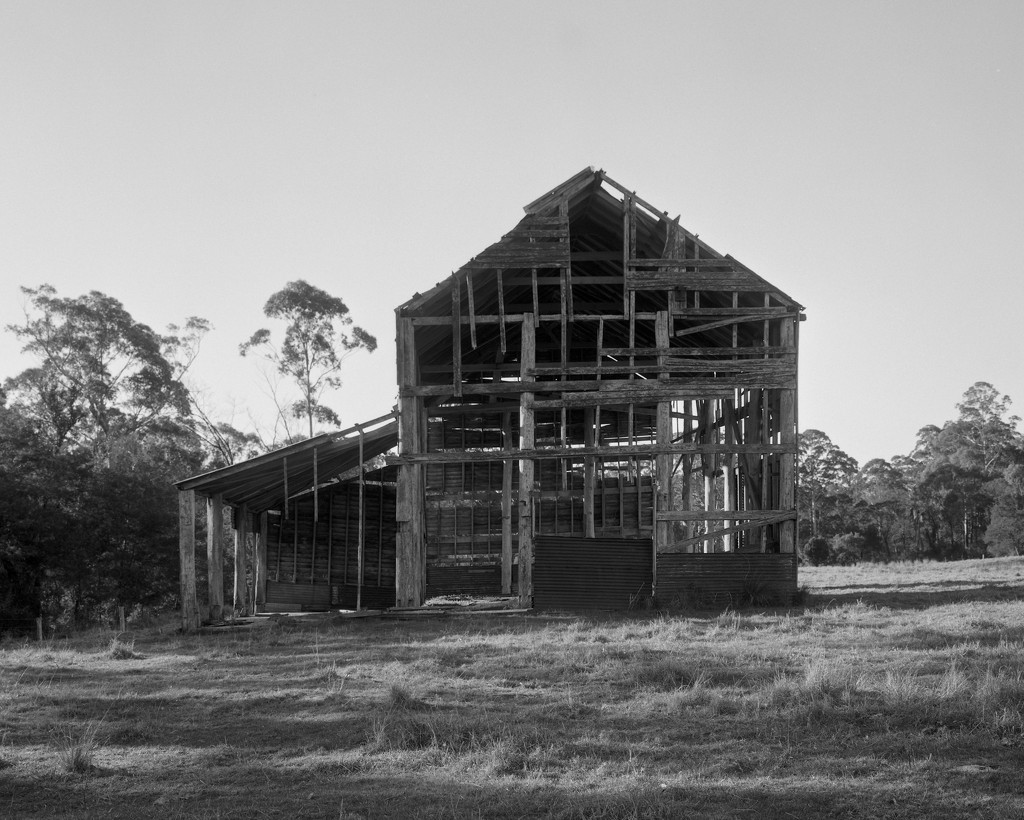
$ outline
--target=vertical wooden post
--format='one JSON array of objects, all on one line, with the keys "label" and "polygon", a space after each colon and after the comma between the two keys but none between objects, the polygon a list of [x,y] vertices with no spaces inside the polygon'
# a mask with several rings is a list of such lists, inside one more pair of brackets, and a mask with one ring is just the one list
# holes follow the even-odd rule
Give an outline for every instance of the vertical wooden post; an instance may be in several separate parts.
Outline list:
[{"label": "vertical wooden post", "polygon": [[[533,500],[535,477],[533,458],[523,458],[520,462],[520,475],[518,504],[519,520],[519,590],[520,606],[524,608],[532,608],[532,566],[534,549],[535,525],[533,514]],[[521,345],[521,381],[534,382],[533,370],[535,365],[536,349],[534,316],[527,313],[523,315]],[[535,447],[534,393],[523,392],[520,398],[520,450],[532,451]]]},{"label": "vertical wooden post", "polygon": [[233,608],[235,617],[242,617],[248,615],[247,591],[246,582],[246,554],[249,524],[247,508],[243,505],[234,509],[234,545],[235,549],[234,562],[234,585]]},{"label": "vertical wooden post", "polygon": [[43,628],[43,619],[41,616],[36,618],[37,638],[38,642],[42,642],[44,633]]},{"label": "vertical wooden post", "polygon": [[[789,449],[795,450],[797,442],[796,419],[796,386],[780,391],[780,421],[781,443],[787,446],[787,451],[780,456],[780,510],[796,511],[796,487],[797,473],[795,461],[797,455]],[[796,520],[786,520],[780,526],[780,552],[793,553],[796,549]],[[784,319],[781,324],[781,345],[795,353],[795,327],[797,319],[793,317]]]},{"label": "vertical wooden post", "polygon": [[359,518],[358,523],[358,564],[357,587],[356,609],[361,611],[361,596],[364,579],[365,559],[364,555],[365,551],[365,473],[363,468],[364,454],[364,430],[359,426],[358,455],[359,468],[358,499]]},{"label": "vertical wooden post", "polygon": [[224,593],[223,584],[223,497],[220,493],[207,498],[207,559],[209,619],[215,622],[223,620]]},{"label": "vertical wooden post", "polygon": [[[672,493],[671,480],[673,468],[673,455],[658,455],[655,460],[656,467],[655,484],[656,490],[655,507],[658,512],[669,511],[672,507]],[[659,445],[671,444],[672,435],[671,412],[672,401],[666,399],[658,402],[656,421],[656,440]],[[669,346],[669,315],[667,311],[661,311],[656,314],[655,334],[657,347],[666,350]],[[656,554],[658,547],[669,544],[671,523],[667,521],[656,522],[654,534],[654,544]],[[658,360],[659,365],[658,380],[666,380],[671,375],[664,369],[666,356],[660,354]]]},{"label": "vertical wooden post", "polygon": [[[587,455],[584,459],[584,495],[583,500],[584,534],[586,538],[594,538],[596,533],[595,520],[595,494],[596,472],[596,457]],[[584,410],[584,446],[590,448],[596,447],[596,436],[595,407],[587,406]]]},{"label": "vertical wooden post", "polygon": [[[734,454],[726,452],[722,457],[723,485],[723,511],[733,511],[737,510],[736,495]],[[722,400],[722,409],[725,444],[731,445],[735,444],[735,434],[733,424],[735,403],[731,400]],[[736,545],[736,535],[728,532],[723,538],[723,548],[725,552],[732,552]],[[734,522],[730,519],[725,519],[722,524],[723,528],[731,528]]]},{"label": "vertical wooden post", "polygon": [[267,578],[268,574],[267,559],[267,546],[269,534],[269,526],[268,513],[264,510],[259,516],[258,540],[256,545],[254,575],[255,573],[255,591],[254,612],[264,607],[266,603]]},{"label": "vertical wooden post", "polygon": [[[702,455],[704,486],[704,508],[707,513],[717,510],[716,485],[716,457],[706,453]],[[717,400],[709,399],[704,401],[703,438],[704,442],[710,444],[717,443],[716,412],[716,406]],[[703,542],[703,552],[708,553],[714,552],[714,539],[708,539]],[[711,529],[710,519],[706,519],[706,528]]]},{"label": "vertical wooden post", "polygon": [[[396,604],[401,607],[422,605],[425,582],[425,557],[424,553],[422,471],[419,465],[407,463],[400,466],[396,496],[396,521],[398,528],[396,543]],[[418,384],[418,369],[414,328],[410,319],[399,316],[397,320],[397,346],[399,433],[399,454],[417,453],[422,450],[421,424],[422,400],[406,394],[406,389]]]},{"label": "vertical wooden post", "polygon": [[[512,497],[514,462],[507,457],[503,462],[501,516],[501,529],[502,595],[511,595],[512,585],[513,556],[512,549]],[[511,435],[511,417],[509,412],[504,412],[503,417],[503,446],[505,450],[512,450]]]},{"label": "vertical wooden post", "polygon": [[182,629],[185,633],[199,628],[200,621],[196,589],[195,560],[195,501],[194,490],[179,491],[179,546],[180,568],[180,595],[182,611]]}]

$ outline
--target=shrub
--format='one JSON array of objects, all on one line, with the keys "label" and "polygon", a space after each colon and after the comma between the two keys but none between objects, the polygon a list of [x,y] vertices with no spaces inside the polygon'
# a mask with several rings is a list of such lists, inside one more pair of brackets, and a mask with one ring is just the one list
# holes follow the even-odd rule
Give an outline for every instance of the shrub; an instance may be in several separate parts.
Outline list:
[{"label": "shrub", "polygon": [[811,566],[818,566],[827,564],[831,555],[831,551],[828,540],[820,536],[816,536],[808,540],[804,545],[801,552],[801,557],[804,562]]}]

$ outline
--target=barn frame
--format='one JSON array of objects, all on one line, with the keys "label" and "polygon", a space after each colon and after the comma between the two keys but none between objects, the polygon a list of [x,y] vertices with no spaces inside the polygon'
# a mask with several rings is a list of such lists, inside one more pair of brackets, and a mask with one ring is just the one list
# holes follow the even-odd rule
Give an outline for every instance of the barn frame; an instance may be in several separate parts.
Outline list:
[{"label": "barn frame", "polygon": [[[386,457],[394,492],[394,604],[414,608],[433,595],[459,592],[518,594],[520,606],[624,607],[649,600],[695,603],[759,598],[783,602],[796,591],[797,367],[801,305],[728,254],[724,256],[602,171],[587,168],[525,207],[525,215],[512,230],[439,284],[396,308],[398,403],[388,433],[375,439],[374,456],[397,434],[397,452]],[[267,454],[279,477],[240,464],[230,468],[260,490],[259,503],[245,502],[252,515],[296,503],[298,488],[311,495],[364,477],[342,479],[314,460],[313,475],[292,475],[279,464],[287,456]],[[218,474],[178,483],[182,493],[217,491]],[[188,546],[183,535],[183,601]],[[315,527],[308,546],[316,550]]]}]

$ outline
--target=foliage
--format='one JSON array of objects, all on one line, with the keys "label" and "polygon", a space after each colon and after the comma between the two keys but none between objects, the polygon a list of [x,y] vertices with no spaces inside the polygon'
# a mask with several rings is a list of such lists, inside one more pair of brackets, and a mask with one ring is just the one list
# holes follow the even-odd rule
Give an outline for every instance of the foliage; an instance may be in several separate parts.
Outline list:
[{"label": "foliage", "polygon": [[12,589],[0,597],[0,618],[21,621],[42,613],[50,623],[91,621],[117,606],[155,605],[170,601],[177,591],[177,531],[176,494],[172,482],[198,470],[204,461],[200,443],[185,423],[189,410],[188,393],[181,380],[193,360],[207,323],[194,318],[162,337],[135,320],[116,299],[94,292],[75,298],[62,298],[46,285],[24,290],[28,298],[25,322],[8,329],[24,341],[24,351],[36,360],[32,366],[5,383],[6,404],[0,407],[0,571]]},{"label": "foliage", "polygon": [[269,298],[264,307],[264,314],[269,318],[286,322],[285,337],[278,348],[272,343],[270,329],[258,329],[240,348],[241,356],[257,350],[271,363],[280,375],[292,381],[299,390],[300,399],[286,408],[279,407],[282,422],[289,417],[308,420],[308,436],[313,437],[315,423],[340,425],[339,416],[323,401],[326,391],[338,389],[342,384],[338,374],[345,358],[360,348],[372,353],[377,347],[376,338],[360,327],[354,326],[348,308],[342,300],[301,279],[290,283]]},{"label": "foliage", "polygon": [[915,446],[910,454],[868,461],[861,469],[820,430],[807,430],[800,437],[800,503],[805,519],[800,532],[806,540],[816,536],[832,538],[829,563],[923,557],[954,559],[992,555],[1018,555],[1024,549],[1024,440],[1017,428],[1020,418],[1010,414],[1011,400],[984,381],[970,386],[957,406],[958,416],[942,425],[922,426]]},{"label": "foliage", "polygon": [[807,541],[804,545],[801,554],[803,561],[810,566],[819,566],[827,563],[831,554],[831,550],[828,539],[820,536],[814,536]]},{"label": "foliage", "polygon": [[[29,299],[24,322],[7,328],[24,342],[23,351],[37,358],[38,364],[7,380],[5,387],[11,405],[34,424],[38,432],[56,450],[72,444],[98,451],[111,439],[148,429],[180,414],[187,414],[187,392],[166,353],[179,349],[183,341],[177,336],[161,337],[146,325],[136,322],[118,300],[96,291],[74,298],[60,298],[51,286],[43,285],[37,288],[21,288]],[[192,319],[188,325],[193,330],[202,320]]]}]

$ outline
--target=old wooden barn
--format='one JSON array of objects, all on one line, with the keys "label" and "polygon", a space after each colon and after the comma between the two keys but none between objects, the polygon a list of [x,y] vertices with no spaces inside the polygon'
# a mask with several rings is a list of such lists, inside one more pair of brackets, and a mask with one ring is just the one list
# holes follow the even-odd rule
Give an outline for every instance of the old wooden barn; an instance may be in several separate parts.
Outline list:
[{"label": "old wooden barn", "polygon": [[[732,257],[723,255],[603,172],[588,168],[526,206],[521,222],[440,284],[396,308],[399,404],[391,417],[181,482],[183,595],[186,623],[198,618],[192,561],[194,493],[232,506],[241,527],[255,527],[254,569],[237,571],[256,580],[256,598],[264,605],[351,606],[353,593],[366,605],[366,587],[376,583],[374,603],[416,607],[437,594],[516,594],[524,607],[624,608],[647,600],[693,604],[752,599],[785,601],[796,589],[797,371],[800,304]],[[368,464],[369,459],[386,453],[385,467]]]}]

